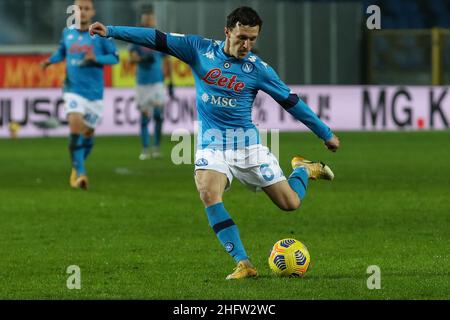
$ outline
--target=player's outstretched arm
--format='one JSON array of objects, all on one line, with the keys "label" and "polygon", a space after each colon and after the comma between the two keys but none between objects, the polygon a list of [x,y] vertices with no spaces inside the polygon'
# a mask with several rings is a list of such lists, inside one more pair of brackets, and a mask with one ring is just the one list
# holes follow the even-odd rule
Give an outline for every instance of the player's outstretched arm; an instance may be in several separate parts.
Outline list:
[{"label": "player's outstretched arm", "polygon": [[335,152],[339,148],[340,144],[339,140],[336,135],[334,135],[330,128],[321,120],[307,104],[289,89],[283,81],[281,81],[275,71],[266,64],[261,70],[261,90],[262,90],[270,95],[289,113],[304,124],[320,138],[324,141],[325,146],[331,151]]},{"label": "player's outstretched arm", "polygon": [[316,114],[306,103],[295,94],[291,93],[285,101],[280,103],[283,108],[289,113],[304,124],[320,138],[324,141],[325,146],[331,151],[336,152],[340,145],[340,142],[338,138],[332,131]]},{"label": "player's outstretched arm", "polygon": [[106,26],[97,21],[89,27],[91,36],[96,35],[104,37],[109,37],[146,47],[174,56],[187,63],[194,61],[196,54],[196,49],[195,47],[198,41],[198,37],[193,37],[181,35],[167,34],[156,29],[152,28],[117,26]]},{"label": "player's outstretched arm", "polygon": [[157,39],[159,35],[157,30],[152,28],[135,27],[113,26],[106,26],[98,22],[96,22],[89,27],[91,36],[96,35],[96,34],[103,37],[111,37],[120,40],[132,43],[143,46],[149,47],[155,50],[158,50],[157,41],[160,39]]}]

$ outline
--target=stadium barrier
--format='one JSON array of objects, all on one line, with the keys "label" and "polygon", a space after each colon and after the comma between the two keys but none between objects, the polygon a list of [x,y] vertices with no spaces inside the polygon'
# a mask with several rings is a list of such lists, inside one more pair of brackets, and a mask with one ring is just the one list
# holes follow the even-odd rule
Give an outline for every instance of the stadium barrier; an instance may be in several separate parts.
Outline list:
[{"label": "stadium barrier", "polygon": [[[450,98],[448,94],[449,87],[427,86],[397,87],[393,86],[291,86],[294,92],[298,93],[327,124],[335,130],[367,131],[390,130],[417,130],[448,129],[450,121]],[[53,136],[67,135],[68,129],[64,117],[64,106],[61,89],[0,89],[0,137],[9,137],[13,133],[20,137],[30,137],[46,135]],[[135,89],[106,88],[105,92],[104,107],[104,117],[97,131],[99,135],[124,135],[137,134],[139,130],[139,115],[134,101]],[[169,101],[165,109],[165,119],[163,130],[164,134],[171,134],[177,129],[193,131],[196,118],[196,102],[195,89],[191,87],[180,87],[175,90],[176,98]],[[267,94],[259,92],[255,101],[253,112],[254,123],[261,129],[278,129],[282,131],[303,131],[307,128],[286,112]],[[224,99],[216,96],[202,95],[201,100],[214,104],[219,108],[232,108],[236,101]]]},{"label": "stadium barrier", "polygon": [[[64,83],[65,77],[65,61],[51,66],[44,71],[40,68],[40,63],[49,57],[49,54],[0,54],[0,88],[61,88]],[[104,66],[104,83],[106,87],[110,87],[112,85],[111,76],[111,66]]]},{"label": "stadium barrier", "polygon": [[[0,88],[59,88],[64,84],[65,76],[65,61],[51,66],[44,71],[40,68],[40,63],[49,57],[51,54],[37,54],[15,53],[13,54],[0,54]],[[136,66],[130,63],[129,54],[128,50],[119,50],[120,63],[112,66],[108,65],[104,66],[104,83],[106,87],[125,88],[133,88],[136,84],[135,78]],[[170,57],[172,66],[172,83],[176,86],[194,86],[194,78],[190,67],[183,62],[173,57]],[[169,79],[164,79],[167,84]]]}]

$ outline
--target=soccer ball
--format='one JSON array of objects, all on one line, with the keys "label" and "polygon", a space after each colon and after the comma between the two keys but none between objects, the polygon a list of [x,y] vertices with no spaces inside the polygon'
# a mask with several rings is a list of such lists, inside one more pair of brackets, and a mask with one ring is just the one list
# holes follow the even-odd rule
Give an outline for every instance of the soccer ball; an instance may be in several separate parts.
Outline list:
[{"label": "soccer ball", "polygon": [[310,263],[310,255],[305,245],[299,241],[294,239],[289,238],[287,239],[282,239],[275,243],[270,253],[268,260],[269,265],[272,271],[278,276],[291,277],[302,277],[306,272]]}]

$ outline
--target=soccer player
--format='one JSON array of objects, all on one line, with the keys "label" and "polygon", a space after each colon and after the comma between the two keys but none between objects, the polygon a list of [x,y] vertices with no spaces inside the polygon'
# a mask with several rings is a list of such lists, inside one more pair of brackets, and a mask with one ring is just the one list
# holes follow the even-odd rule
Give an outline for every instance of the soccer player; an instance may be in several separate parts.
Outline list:
[{"label": "soccer player", "polygon": [[173,55],[190,65],[196,78],[197,100],[197,108],[199,123],[198,142],[195,167],[195,181],[210,224],[224,248],[235,260],[237,266],[227,279],[239,279],[258,276],[256,268],[252,265],[241,241],[238,229],[231,218],[222,201],[223,192],[229,188],[234,177],[255,190],[263,190],[276,205],[283,210],[289,211],[296,210],[304,199],[309,179],[333,179],[334,175],[330,168],[321,162],[312,162],[296,155],[291,162],[294,172],[286,179],[275,157],[266,146],[261,145],[258,131],[251,118],[252,104],[258,91],[262,90],[270,95],[289,113],[302,122],[321,139],[329,150],[336,151],[340,144],[339,140],[308,106],[281,81],[273,69],[251,51],[261,30],[262,22],[257,13],[249,7],[239,7],[228,15],[225,30],[225,41],[216,41],[192,35],[165,33],[155,29],[105,26],[97,22],[90,27],[90,33],[123,40],[142,45]]},{"label": "soccer player", "polygon": [[93,0],[77,0],[73,3],[80,8],[80,30],[73,26],[63,30],[59,48],[52,54],[50,58],[41,64],[44,69],[52,64],[66,60],[66,75],[63,98],[65,102],[65,108],[70,130],[69,148],[72,167],[70,178],[70,186],[75,188],[88,189],[88,180],[85,167],[85,161],[91,152],[94,145],[94,139],[95,129],[102,117],[103,105],[103,94],[104,86],[103,73],[104,65],[110,65],[118,63],[118,54],[113,40],[97,37],[93,38],[88,34],[89,27],[95,14],[95,10]]},{"label": "soccer player", "polygon": [[[162,125],[164,117],[165,93],[164,84],[163,61],[165,74],[171,79],[171,66],[169,57],[163,53],[154,50],[144,46],[132,44],[129,49],[130,53],[130,61],[137,64],[137,72],[136,77],[137,81],[136,96],[137,105],[141,115],[140,128],[140,132],[142,151],[139,157],[140,160],[145,160],[151,157],[156,158],[160,157],[160,148]],[[152,10],[148,10],[141,15],[141,27],[155,28],[157,23],[155,14]],[[152,152],[149,152],[150,140],[148,125],[152,116],[154,120],[154,130]],[[168,86],[169,90],[169,95],[173,96],[173,87],[171,81]]]}]

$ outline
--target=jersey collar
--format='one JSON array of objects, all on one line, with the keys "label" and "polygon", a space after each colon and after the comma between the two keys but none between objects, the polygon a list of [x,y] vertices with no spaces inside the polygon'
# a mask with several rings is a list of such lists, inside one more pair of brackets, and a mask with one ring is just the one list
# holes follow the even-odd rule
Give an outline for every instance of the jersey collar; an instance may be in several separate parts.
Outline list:
[{"label": "jersey collar", "polygon": [[218,50],[217,51],[217,56],[220,58],[224,60],[235,61],[243,61],[247,59],[252,53],[251,50],[244,58],[240,59],[239,59],[233,56],[231,56],[225,53],[224,49],[225,43],[225,41],[222,41],[219,46]]}]

